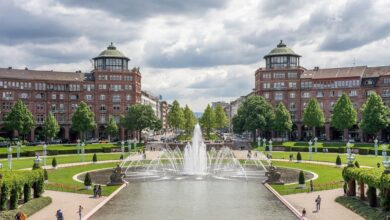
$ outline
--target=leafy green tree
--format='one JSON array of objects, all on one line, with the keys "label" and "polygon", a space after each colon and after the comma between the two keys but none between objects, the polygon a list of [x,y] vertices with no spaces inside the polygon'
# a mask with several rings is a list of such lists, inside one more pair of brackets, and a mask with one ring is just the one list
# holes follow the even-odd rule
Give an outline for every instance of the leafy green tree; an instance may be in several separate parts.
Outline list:
[{"label": "leafy green tree", "polygon": [[97,156],[95,152],[92,159],[92,160],[95,164],[97,161]]},{"label": "leafy green tree", "polygon": [[50,111],[47,117],[44,122],[43,127],[43,131],[46,138],[46,140],[51,140],[55,137],[56,137],[59,131],[60,131],[60,127],[56,119],[52,113]]},{"label": "leafy green tree", "polygon": [[273,125],[274,130],[276,131],[283,132],[287,132],[291,131],[292,127],[293,123],[292,125],[291,117],[289,112],[282,102],[281,102],[277,104],[275,111],[275,119]]},{"label": "leafy green tree", "polygon": [[296,157],[297,159],[297,161],[301,161],[302,159],[301,153],[299,152],[298,152]]},{"label": "leafy green tree", "polygon": [[106,129],[106,131],[108,135],[108,139],[109,143],[111,139],[111,136],[113,136],[117,134],[119,129],[117,124],[115,120],[111,115],[109,118],[109,119]]},{"label": "leafy green tree", "polygon": [[380,96],[375,93],[372,93],[369,97],[365,104],[364,103],[361,109],[362,118],[360,123],[360,127],[363,131],[363,132],[371,135],[375,135],[376,134],[381,130],[387,127],[389,123],[389,110],[387,106],[385,106]]},{"label": "leafy green tree", "polygon": [[226,114],[224,110],[220,104],[217,104],[216,108],[215,109],[215,127],[220,129],[224,128],[228,125],[228,121],[229,122]]},{"label": "leafy green tree", "polygon": [[300,185],[306,184],[305,183],[305,177],[303,172],[302,169],[299,173],[299,176],[298,181]]},{"label": "leafy green tree", "polygon": [[94,118],[94,114],[86,103],[82,101],[75,112],[72,117],[72,122],[71,129],[79,133],[82,140],[85,140],[87,132],[93,130],[96,126],[95,120]]},{"label": "leafy green tree", "polygon": [[268,102],[261,96],[249,96],[244,100],[237,113],[232,119],[233,127],[233,131],[237,133],[241,133],[247,131],[253,133],[253,142],[257,141],[256,140],[256,130],[258,129],[262,131],[267,131],[272,129],[273,121],[275,117],[274,111],[272,105]]},{"label": "leafy green tree", "polygon": [[340,98],[339,98],[334,106],[332,114],[330,123],[332,127],[333,127],[340,131],[344,131],[344,139],[348,139],[348,129],[352,127],[356,122],[357,117],[357,113],[349,97],[348,97],[344,92]]},{"label": "leafy green tree", "polygon": [[341,166],[342,164],[342,163],[341,159],[339,155],[337,155],[336,160],[336,164],[337,166]]},{"label": "leafy green tree", "polygon": [[210,138],[210,134],[213,128],[214,130],[215,126],[215,114],[213,110],[210,106],[211,105],[207,105],[206,109],[205,110],[200,119],[200,123],[203,129],[205,129],[207,137]]},{"label": "leafy green tree", "polygon": [[171,108],[169,109],[168,116],[168,122],[171,128],[178,130],[183,128],[185,123],[184,114],[182,108],[180,108],[180,106],[179,102],[175,100],[172,104]]},{"label": "leafy green tree", "polygon": [[57,167],[57,161],[55,157],[53,157],[52,162],[52,167],[55,168]]},{"label": "leafy green tree", "polygon": [[87,172],[84,179],[84,186],[90,187],[92,184],[92,179],[89,172]]},{"label": "leafy green tree", "polygon": [[195,116],[191,109],[186,105],[183,111],[185,123],[184,124],[184,128],[187,134],[190,134],[192,131],[197,121]]},{"label": "leafy green tree", "polygon": [[[123,120],[123,126],[127,128],[127,129],[131,131],[138,132],[140,137],[141,137],[141,134],[142,130],[146,129],[155,130],[160,130],[162,126],[161,121],[159,118],[157,118],[151,106],[148,105],[136,104],[130,107],[127,113],[127,114]],[[141,142],[141,138],[140,139],[139,141]]]},{"label": "leafy green tree", "polygon": [[313,134],[311,135],[315,136],[315,129],[323,126],[325,121],[323,112],[320,107],[316,99],[312,98],[311,98],[306,107],[304,110],[304,115],[303,120],[304,124],[308,127],[311,127],[313,131]]},{"label": "leafy green tree", "polygon": [[25,139],[25,137],[31,130],[35,125],[35,120],[31,112],[21,100],[18,100],[9,113],[6,115],[4,123],[5,123],[5,127],[9,129],[10,130],[17,130],[19,135],[22,135],[23,139]]}]

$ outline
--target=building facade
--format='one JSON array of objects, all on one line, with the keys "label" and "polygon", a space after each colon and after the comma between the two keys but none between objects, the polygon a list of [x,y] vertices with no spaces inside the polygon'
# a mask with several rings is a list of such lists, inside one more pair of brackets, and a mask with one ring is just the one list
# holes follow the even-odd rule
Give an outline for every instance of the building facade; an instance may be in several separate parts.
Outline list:
[{"label": "building facade", "polygon": [[[356,123],[345,135],[341,132],[334,129],[330,126],[330,120],[334,105],[339,97],[344,93],[348,94],[358,114],[358,122],[360,119],[360,109],[372,92],[375,92],[380,95],[387,106],[390,106],[390,66],[369,67],[365,66],[360,66],[322,69],[318,67],[310,70],[300,66],[300,62],[301,56],[297,54],[289,48],[281,41],[271,52],[264,57],[266,63],[266,67],[257,69],[255,73],[255,90],[257,95],[261,95],[275,106],[277,103],[282,102],[290,112],[293,123],[293,130],[290,138],[302,140],[309,136],[309,130],[303,124],[303,115],[304,109],[310,98],[316,98],[324,113],[325,119],[325,124],[323,128],[318,128],[315,135],[325,140],[342,139],[353,139],[362,141],[366,138]],[[379,137],[385,140],[389,139],[390,132],[387,129],[380,132]]]},{"label": "building facade", "polygon": [[[70,129],[72,115],[81,101],[87,103],[95,115],[95,119],[97,126],[95,130],[88,135],[89,138],[107,138],[105,130],[109,117],[114,117],[119,122],[120,116],[124,115],[130,105],[137,103],[141,103],[141,74],[139,68],[128,69],[130,59],[122,53],[111,43],[106,50],[102,51],[97,57],[93,58],[94,68],[90,73],[74,72],[45,71],[22,69],[0,68],[1,117],[0,126],[0,136],[8,136],[13,135],[4,128],[3,119],[17,100],[22,100],[33,114],[37,122],[36,127],[31,130],[29,137],[30,140],[42,140],[42,125],[49,112],[52,112],[56,118],[61,128],[59,134],[59,138],[73,141],[77,138],[77,134]],[[128,135],[124,128],[120,128],[120,138],[123,139]]]}]

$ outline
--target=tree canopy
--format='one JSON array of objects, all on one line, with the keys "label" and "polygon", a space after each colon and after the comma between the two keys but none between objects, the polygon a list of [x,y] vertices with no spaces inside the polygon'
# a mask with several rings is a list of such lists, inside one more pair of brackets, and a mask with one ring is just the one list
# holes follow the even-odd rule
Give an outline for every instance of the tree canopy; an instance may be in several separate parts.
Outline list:
[{"label": "tree canopy", "polygon": [[306,109],[305,107],[304,112],[303,121],[306,126],[313,128],[313,130],[317,127],[321,127],[323,126],[325,121],[323,112],[318,103],[316,99],[312,98],[311,98],[307,104]]},{"label": "tree canopy", "polygon": [[206,133],[208,138],[210,138],[210,134],[213,128],[214,130],[215,126],[215,113],[211,107],[209,106],[211,105],[207,105],[206,109],[205,110],[200,119],[200,123],[203,129],[205,129]]},{"label": "tree canopy", "polygon": [[359,124],[364,133],[370,134],[372,135],[387,127],[389,123],[389,111],[388,107],[384,104],[380,96],[375,93],[372,93],[368,98],[368,99],[361,109],[362,117],[360,124]]},{"label": "tree canopy", "polygon": [[344,93],[343,93],[341,97],[338,99],[333,108],[333,110],[330,123],[332,127],[336,128],[337,130],[342,131],[345,129],[349,129],[350,128],[356,123],[357,113],[349,97]]},{"label": "tree canopy", "polygon": [[86,103],[82,101],[79,105],[76,110],[72,116],[72,122],[71,129],[79,133],[82,140],[86,140],[85,139],[86,132],[93,130],[96,126],[95,120],[94,118],[94,114]]},{"label": "tree canopy", "polygon": [[118,126],[115,120],[112,116],[110,116],[108,122],[106,129],[106,131],[108,135],[109,141],[111,138],[111,136],[118,134],[118,130],[119,130]]},{"label": "tree canopy", "polygon": [[60,127],[56,119],[52,113],[50,111],[44,122],[43,127],[43,131],[46,138],[47,139],[51,140],[55,137],[56,137],[59,131],[60,131]]},{"label": "tree canopy", "polygon": [[184,128],[187,134],[190,134],[194,128],[195,125],[197,120],[194,114],[190,108],[186,105],[183,111],[184,117]]},{"label": "tree canopy", "polygon": [[184,116],[183,110],[182,110],[178,101],[176,99],[172,104],[171,108],[169,109],[168,116],[168,122],[171,128],[176,129],[182,129],[184,126],[185,121]]},{"label": "tree canopy", "polygon": [[217,104],[216,108],[215,109],[215,127],[218,128],[224,128],[228,125],[228,121],[229,122],[226,114],[221,104]]},{"label": "tree canopy", "polygon": [[293,123],[292,125],[291,117],[289,112],[285,106],[282,102],[279,102],[276,107],[275,112],[275,119],[273,125],[274,130],[282,132],[291,131],[292,127]]},{"label": "tree canopy", "polygon": [[10,130],[14,130],[18,131],[19,135],[23,135],[23,139],[27,133],[28,134],[30,131],[35,125],[35,120],[31,112],[21,100],[18,100],[12,108],[10,112],[6,115],[4,124],[5,122],[5,127],[9,129]]}]

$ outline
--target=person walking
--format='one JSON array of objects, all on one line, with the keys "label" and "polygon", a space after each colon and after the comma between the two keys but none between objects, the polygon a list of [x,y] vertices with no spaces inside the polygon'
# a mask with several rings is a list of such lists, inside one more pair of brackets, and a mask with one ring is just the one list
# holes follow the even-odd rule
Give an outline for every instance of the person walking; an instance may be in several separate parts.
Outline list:
[{"label": "person walking", "polygon": [[310,180],[310,191],[313,192],[314,191],[314,187],[313,180]]},{"label": "person walking", "polygon": [[96,198],[97,197],[97,193],[98,187],[97,185],[94,185],[93,192],[93,196],[94,194],[93,198]]},{"label": "person walking", "polygon": [[82,212],[84,208],[80,205],[79,204],[79,208],[77,213],[79,214],[79,219],[81,220],[82,218]]},{"label": "person walking", "polygon": [[63,214],[61,209],[59,209],[58,211],[57,209],[56,216],[57,220],[63,220],[64,218],[63,219]]},{"label": "person walking", "polygon": [[101,185],[98,185],[97,191],[97,195],[100,199],[102,191]]},{"label": "person walking", "polygon": [[319,212],[321,204],[321,198],[319,194],[315,201],[316,205],[316,211]]},{"label": "person walking", "polygon": [[306,216],[306,210],[307,209],[303,208],[302,213],[302,218],[303,220]]}]

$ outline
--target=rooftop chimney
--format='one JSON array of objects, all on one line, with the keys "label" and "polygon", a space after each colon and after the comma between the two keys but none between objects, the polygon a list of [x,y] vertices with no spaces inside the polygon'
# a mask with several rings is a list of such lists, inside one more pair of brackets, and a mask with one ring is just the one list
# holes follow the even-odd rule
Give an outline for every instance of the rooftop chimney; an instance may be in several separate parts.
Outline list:
[{"label": "rooftop chimney", "polygon": [[319,69],[319,67],[317,65],[315,68],[314,66],[314,71],[318,71]]}]

